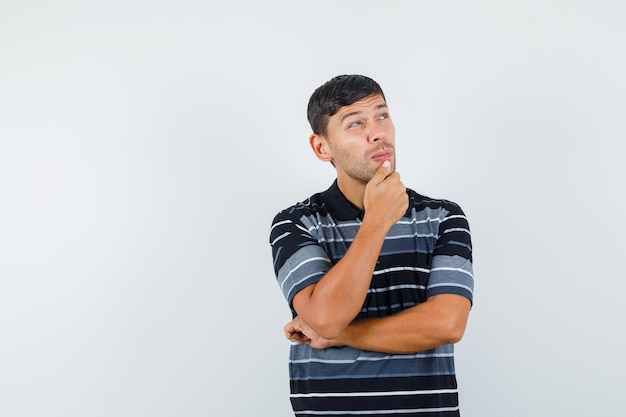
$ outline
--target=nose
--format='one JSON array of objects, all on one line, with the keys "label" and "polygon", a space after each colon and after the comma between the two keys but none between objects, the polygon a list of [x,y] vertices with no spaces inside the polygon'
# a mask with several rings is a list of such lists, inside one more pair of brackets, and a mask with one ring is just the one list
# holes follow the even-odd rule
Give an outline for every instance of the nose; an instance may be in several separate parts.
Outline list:
[{"label": "nose", "polygon": [[385,133],[383,129],[377,126],[372,126],[368,131],[367,137],[369,142],[374,143],[381,141],[384,141],[385,137]]}]

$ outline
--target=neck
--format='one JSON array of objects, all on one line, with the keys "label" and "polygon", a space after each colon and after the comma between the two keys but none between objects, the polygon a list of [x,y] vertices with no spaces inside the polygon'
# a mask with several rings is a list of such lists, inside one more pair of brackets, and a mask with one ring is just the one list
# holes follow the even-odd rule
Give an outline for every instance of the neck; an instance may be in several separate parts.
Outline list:
[{"label": "neck", "polygon": [[356,207],[361,210],[364,210],[364,196],[366,183],[364,183],[353,178],[347,177],[337,177],[337,183],[339,188],[343,195]]}]

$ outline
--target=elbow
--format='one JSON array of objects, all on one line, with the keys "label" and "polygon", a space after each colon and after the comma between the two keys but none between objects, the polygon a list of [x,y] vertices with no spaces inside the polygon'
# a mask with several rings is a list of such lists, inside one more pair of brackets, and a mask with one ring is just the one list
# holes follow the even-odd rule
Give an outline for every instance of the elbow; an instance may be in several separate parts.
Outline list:
[{"label": "elbow", "polygon": [[314,333],[324,339],[329,340],[335,339],[349,325],[350,320],[346,318],[342,318],[345,314],[342,315],[341,310],[336,309],[334,305],[329,305],[324,299],[322,303],[313,300],[313,292],[318,284],[313,284],[302,290],[294,296],[292,305],[302,319]]},{"label": "elbow", "polygon": [[456,329],[453,331],[449,332],[447,336],[448,340],[447,339],[447,344],[454,344],[459,342],[462,340],[464,333],[464,329],[460,330]]},{"label": "elbow", "polygon": [[443,326],[441,335],[442,337],[442,341],[446,344],[453,344],[457,343],[462,340],[465,332],[466,326],[466,320],[458,318],[452,318],[446,321]]},{"label": "elbow", "polygon": [[433,296],[431,305],[433,314],[431,318],[437,325],[437,336],[442,344],[455,344],[462,340],[465,332],[470,310],[470,301],[464,297],[450,294],[443,294],[441,295]]},{"label": "elbow", "polygon": [[320,321],[315,324],[314,330],[318,333],[318,335],[327,340],[332,340],[337,338],[346,327],[336,322],[328,321]]},{"label": "elbow", "polygon": [[319,311],[311,318],[310,322],[306,320],[309,325],[318,335],[327,340],[333,340],[340,336],[350,323],[350,321],[338,320],[337,315],[331,312],[324,314]]}]

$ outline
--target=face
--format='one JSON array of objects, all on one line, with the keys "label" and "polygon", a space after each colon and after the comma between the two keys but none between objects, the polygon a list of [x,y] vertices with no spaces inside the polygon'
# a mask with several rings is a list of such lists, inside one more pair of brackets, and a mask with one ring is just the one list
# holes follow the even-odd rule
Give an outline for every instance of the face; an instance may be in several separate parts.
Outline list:
[{"label": "face", "polygon": [[386,103],[381,95],[371,95],[353,104],[340,108],[338,112],[329,118],[325,137],[319,137],[319,150],[325,152],[322,159],[319,152],[315,151],[321,159],[332,161],[337,169],[337,176],[339,181],[355,181],[365,184],[371,179],[375,171],[385,160],[389,160],[395,170],[395,128],[390,117]]}]

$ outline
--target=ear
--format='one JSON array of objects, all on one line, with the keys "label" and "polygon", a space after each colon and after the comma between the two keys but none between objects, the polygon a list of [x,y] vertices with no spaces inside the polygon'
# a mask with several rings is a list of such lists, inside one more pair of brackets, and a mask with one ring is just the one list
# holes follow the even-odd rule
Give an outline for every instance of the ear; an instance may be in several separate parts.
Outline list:
[{"label": "ear", "polygon": [[318,134],[313,133],[309,139],[310,145],[313,150],[318,158],[322,161],[327,162],[332,162],[333,158],[332,153],[326,138]]}]

